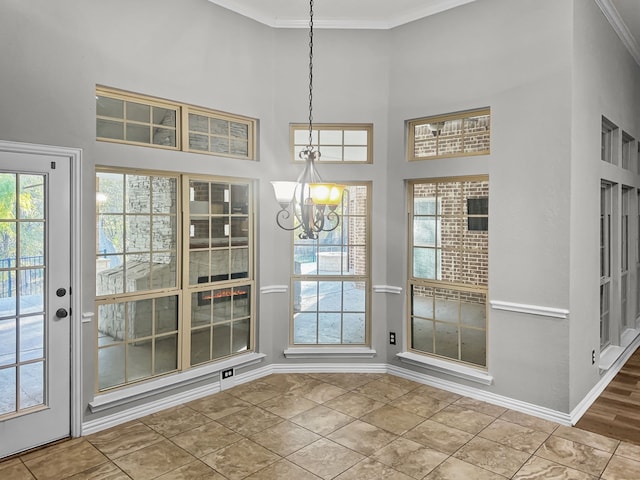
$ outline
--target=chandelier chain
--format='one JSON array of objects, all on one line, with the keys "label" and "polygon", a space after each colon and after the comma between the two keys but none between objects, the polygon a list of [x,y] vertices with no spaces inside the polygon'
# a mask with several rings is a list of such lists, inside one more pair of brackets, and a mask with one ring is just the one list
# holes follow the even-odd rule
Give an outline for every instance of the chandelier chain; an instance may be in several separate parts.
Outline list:
[{"label": "chandelier chain", "polygon": [[313,0],[310,0],[310,10],[309,33],[309,146],[310,150],[312,148],[313,140],[312,136],[313,120],[312,108],[313,98],[313,4],[314,4]]}]

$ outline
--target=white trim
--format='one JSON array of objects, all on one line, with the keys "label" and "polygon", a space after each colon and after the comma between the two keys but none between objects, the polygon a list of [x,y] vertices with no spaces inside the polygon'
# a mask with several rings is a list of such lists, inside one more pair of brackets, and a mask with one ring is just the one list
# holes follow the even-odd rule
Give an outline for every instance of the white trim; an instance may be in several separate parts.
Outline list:
[{"label": "white trim", "polygon": [[450,362],[436,358],[417,354],[410,352],[401,352],[396,355],[402,362],[411,365],[464,379],[485,385],[489,385],[493,384],[493,377],[484,371],[452,362]]},{"label": "white trim", "polygon": [[93,312],[83,312],[82,315],[82,323],[88,323],[92,322],[95,315],[95,313]]},{"label": "white trim", "polygon": [[609,345],[605,349],[601,351],[598,366],[601,372],[609,370],[625,351],[624,347],[620,346]]},{"label": "white trim", "polygon": [[186,371],[161,377],[103,394],[96,395],[93,401],[89,402],[89,407],[92,413],[100,412],[146,398],[190,385],[218,375],[221,370],[249,366],[260,362],[267,356],[264,354],[251,352],[246,354],[230,358],[220,362],[190,369]]},{"label": "white trim", "polygon": [[70,304],[72,316],[70,316],[71,322],[70,384],[70,434],[74,437],[82,436],[82,414],[83,410],[82,397],[82,333],[81,322],[74,321],[81,315],[73,315],[73,312],[82,312],[82,257],[81,253],[82,239],[81,217],[82,213],[82,149],[76,148],[34,144],[0,140],[0,151],[20,153],[27,153],[61,157],[69,160],[71,164],[70,192],[71,216],[71,286]]},{"label": "white trim", "polygon": [[[475,1],[476,0],[432,0],[412,11],[406,11],[391,17],[382,19],[372,18],[367,19],[345,18],[314,18],[314,28],[339,29],[372,29],[387,30],[432,15]],[[277,13],[269,12],[267,8],[255,8],[251,6],[252,2],[237,0],[209,0],[210,2],[271,27],[276,28],[309,28],[309,21],[307,17],[299,18],[277,16]],[[366,17],[366,11],[362,16]]]},{"label": "white trim", "polygon": [[605,16],[624,45],[638,64],[640,65],[640,48],[634,37],[630,32],[611,0],[594,0]]},{"label": "white trim", "polygon": [[555,410],[499,395],[472,387],[459,384],[418,372],[407,370],[397,366],[389,365],[387,373],[428,385],[447,391],[471,398],[507,408],[568,426],[571,422],[569,415],[565,413]]},{"label": "white trim", "polygon": [[388,373],[388,365],[380,363],[344,364],[336,363],[288,364],[278,364],[272,365],[270,373]]},{"label": "white trim", "polygon": [[401,294],[403,290],[403,288],[401,287],[386,285],[373,285],[373,292],[376,293],[380,293]]},{"label": "white trim", "polygon": [[560,308],[522,304],[495,300],[491,300],[490,304],[493,309],[513,312],[524,313],[532,315],[544,316],[548,317],[566,319],[569,315],[569,310]]},{"label": "white trim", "polygon": [[288,290],[288,285],[268,285],[260,288],[260,292],[261,294],[282,293],[286,293]]},{"label": "white trim", "polygon": [[600,380],[578,404],[572,411],[570,415],[572,425],[575,425],[589,408],[593,404],[624,365],[640,346],[640,336],[638,336],[624,351],[609,368]]},{"label": "white trim", "polygon": [[284,356],[287,358],[373,358],[376,354],[376,350],[368,347],[336,347],[315,346],[311,347],[292,347],[284,350]]}]

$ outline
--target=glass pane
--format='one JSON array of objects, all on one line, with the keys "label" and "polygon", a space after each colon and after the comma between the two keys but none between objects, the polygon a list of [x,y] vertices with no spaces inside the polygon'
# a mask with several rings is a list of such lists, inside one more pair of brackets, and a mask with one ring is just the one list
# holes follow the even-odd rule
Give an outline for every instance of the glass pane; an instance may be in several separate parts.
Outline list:
[{"label": "glass pane", "polygon": [[249,252],[248,248],[235,248],[231,250],[231,279],[245,278],[249,278]]},{"label": "glass pane", "polygon": [[230,153],[234,155],[242,156],[246,157],[249,153],[248,146],[248,141],[244,140],[232,139],[230,142]]},{"label": "glass pane", "polygon": [[191,214],[209,214],[208,204],[209,206],[209,184],[206,182],[202,182],[190,181],[189,192],[190,199],[189,208]]},{"label": "glass pane", "polygon": [[230,185],[231,205],[231,214],[248,214],[249,196],[249,187],[246,185]]},{"label": "glass pane", "polygon": [[490,151],[490,116],[488,115],[466,118],[465,121],[465,139],[464,148],[465,152],[475,152]]},{"label": "glass pane", "polygon": [[98,213],[124,213],[124,174],[96,172],[96,205]]},{"label": "glass pane", "polygon": [[176,250],[177,236],[176,217],[171,215],[154,215],[153,218],[152,248],[154,251],[163,250]]},{"label": "glass pane", "polygon": [[[16,280],[16,275],[15,271],[0,271],[0,317],[10,317],[16,315],[17,303]],[[0,260],[0,265],[4,266],[4,261]],[[5,263],[9,263],[8,258]]]},{"label": "glass pane", "polygon": [[126,213],[140,214],[141,213],[150,213],[151,185],[151,177],[147,176],[130,175],[126,175]]},{"label": "glass pane", "polygon": [[[297,239],[294,249],[294,262],[298,270],[295,271],[296,274],[306,273],[310,273],[309,268],[315,267],[316,257],[316,251],[315,242],[311,240],[302,241]],[[313,264],[304,267],[304,270],[301,264]]]},{"label": "glass pane", "polygon": [[211,324],[212,320],[212,306],[213,290],[206,290],[203,291],[192,293],[191,300],[191,323],[192,327]]},{"label": "glass pane", "polygon": [[127,120],[131,120],[146,123],[150,123],[150,116],[151,106],[133,102],[126,102]]},{"label": "glass pane", "polygon": [[117,99],[101,96],[96,96],[96,114],[99,116],[103,116],[115,118],[124,118],[124,104],[123,100]]},{"label": "glass pane", "polygon": [[236,319],[244,317],[249,317],[251,313],[251,287],[247,285],[248,286],[234,287],[233,319],[234,317]]},{"label": "glass pane", "polygon": [[207,251],[201,252],[193,251],[189,253],[189,285],[195,285],[199,283],[209,283],[209,252]]},{"label": "glass pane", "polygon": [[189,249],[204,248],[209,248],[209,236],[210,232],[209,225],[209,218],[199,217],[190,217],[189,244]]},{"label": "glass pane", "polygon": [[152,340],[145,340],[127,344],[127,381],[129,382],[152,376]]},{"label": "glass pane", "polygon": [[319,282],[318,301],[318,310],[327,312],[328,311],[338,312],[342,311],[342,282]]},{"label": "glass pane", "polygon": [[211,251],[211,277],[210,281],[223,281],[229,279],[229,250],[220,250],[216,251]]},{"label": "glass pane", "polygon": [[126,292],[134,292],[148,290],[151,288],[150,275],[151,271],[150,258],[149,254],[126,255],[125,276],[125,280]]},{"label": "glass pane", "polygon": [[343,286],[344,290],[343,301],[343,311],[356,312],[365,312],[366,287],[364,282],[344,282]]},{"label": "glass pane", "polygon": [[155,339],[155,357],[154,374],[161,374],[167,372],[172,371],[177,369],[178,336],[177,334]]},{"label": "glass pane", "polygon": [[19,267],[44,265],[44,243],[45,227],[43,222],[22,222],[19,224],[20,238],[20,252]]},{"label": "glass pane", "polygon": [[317,344],[317,315],[314,311],[313,313],[298,313],[294,315],[294,330],[293,334],[294,338],[294,344]]},{"label": "glass pane", "polygon": [[98,238],[98,254],[124,253],[124,218],[120,215],[98,215],[98,230],[97,234]]},{"label": "glass pane", "polygon": [[343,161],[343,154],[341,146],[333,147],[335,146],[321,146],[321,155],[319,161]]},{"label": "glass pane", "polygon": [[151,137],[150,126],[139,125],[127,124],[126,129],[126,140],[133,142],[147,143],[151,143],[150,139]]},{"label": "glass pane", "polygon": [[120,344],[113,346],[99,349],[98,354],[98,373],[99,389],[101,390],[123,384],[125,383],[125,344]]},{"label": "glass pane", "polygon": [[414,217],[413,228],[413,244],[416,246],[430,246],[435,247],[437,244],[437,232],[438,224],[435,217]]},{"label": "glass pane", "polygon": [[175,214],[177,210],[177,178],[157,177],[152,177],[152,209],[153,213]]},{"label": "glass pane", "polygon": [[122,341],[125,339],[125,303],[119,303],[117,304],[108,304],[98,306],[98,342],[100,346]]},{"label": "glass pane", "polygon": [[5,220],[13,220],[17,218],[16,211],[16,198],[17,178],[16,174],[4,173],[0,173],[0,195],[3,199],[3,206],[0,210],[0,219]]},{"label": "glass pane", "polygon": [[346,267],[346,253],[345,255],[340,251],[335,251],[335,247],[329,247],[325,248],[321,247],[318,250],[318,274],[334,274],[339,275]]},{"label": "glass pane", "polygon": [[249,223],[248,218],[231,218],[231,246],[239,246],[248,245]]},{"label": "glass pane", "polygon": [[478,330],[462,328],[461,331],[461,360],[467,362],[477,365],[486,366],[486,332],[483,330]]},{"label": "glass pane", "polygon": [[414,215],[434,215],[440,212],[437,208],[436,197],[436,184],[426,183],[424,184],[415,184],[413,188],[413,193],[414,197],[413,204],[413,211]]},{"label": "glass pane", "polygon": [[359,145],[363,146],[368,144],[368,130],[344,130],[344,145]]},{"label": "glass pane", "polygon": [[229,122],[219,119],[214,118],[210,118],[210,133],[215,135],[228,136],[229,134]]},{"label": "glass pane", "polygon": [[364,313],[347,313],[343,314],[343,337],[342,342],[349,344],[365,344],[365,314]]},{"label": "glass pane", "polygon": [[28,269],[19,271],[17,277],[19,284],[19,298],[20,314],[44,312],[44,269]]},{"label": "glass pane", "polygon": [[211,217],[211,247],[223,247],[229,245],[229,236],[230,232],[228,222],[228,218],[222,217]]},{"label": "glass pane", "polygon": [[433,323],[432,321],[419,318],[412,318],[411,335],[411,344],[412,348],[421,351],[428,353],[433,353]]},{"label": "glass pane", "polygon": [[460,283],[469,283],[468,279],[473,278],[468,270],[462,268],[461,251],[443,249],[438,251],[439,257],[437,260],[438,264],[438,279],[449,282]]},{"label": "glass pane", "polygon": [[460,318],[460,305],[459,298],[460,292],[453,290],[437,288],[435,291],[435,319],[440,321],[458,323]]},{"label": "glass pane", "polygon": [[343,217],[344,221],[345,227],[348,233],[348,243],[354,245],[366,245],[367,231],[367,219],[364,217]]},{"label": "glass pane", "polygon": [[155,299],[155,332],[157,335],[179,330],[178,329],[178,296],[169,296]]},{"label": "glass pane", "polygon": [[448,183],[442,183],[438,184],[438,191],[440,212],[439,213],[444,216],[453,216],[460,217],[463,213],[463,207],[462,184],[459,182],[450,182]]},{"label": "glass pane", "polygon": [[16,241],[17,237],[16,230],[16,222],[0,222],[0,235],[2,235],[2,242],[0,242],[0,268],[16,268]]},{"label": "glass pane", "polygon": [[462,292],[462,294],[467,301],[463,301],[461,304],[461,322],[466,325],[484,329],[486,326],[486,312],[485,295],[480,293]]},{"label": "glass pane", "polygon": [[16,411],[17,407],[16,394],[16,367],[11,367],[13,368],[0,369],[0,415]]},{"label": "glass pane", "polygon": [[325,344],[337,344],[341,343],[341,317],[340,313],[319,313],[318,318],[318,343]]},{"label": "glass pane", "polygon": [[160,128],[155,128],[153,135],[153,145],[176,146],[176,131],[172,129]]},{"label": "glass pane", "polygon": [[[22,362],[44,358],[44,340],[45,336],[44,323],[44,316],[34,316],[32,317],[24,317],[19,320],[20,326],[20,349],[19,360]],[[0,339],[4,336],[0,331]],[[0,328],[2,324],[0,321]],[[2,363],[1,356],[0,363]]]},{"label": "glass pane", "polygon": [[412,315],[419,316],[430,319],[434,319],[433,300],[433,289],[429,287],[415,286],[412,286]]},{"label": "glass pane", "polygon": [[229,133],[232,138],[243,139],[248,139],[248,125],[240,123],[234,122],[230,122],[230,126]]},{"label": "glass pane", "polygon": [[367,161],[367,147],[350,147],[346,146],[348,147],[344,147],[344,161],[349,161],[356,162],[354,161],[363,162]]},{"label": "glass pane", "polygon": [[150,217],[147,215],[126,215],[126,251],[130,253],[133,252],[146,252],[150,250],[151,233],[150,222]]},{"label": "glass pane", "polygon": [[208,133],[209,123],[208,117],[200,115],[190,113],[189,116],[189,127],[188,127],[190,131]]},{"label": "glass pane", "polygon": [[209,327],[206,328],[192,331],[191,336],[191,365],[195,365],[201,363],[209,361],[210,359],[211,331]]},{"label": "glass pane", "polygon": [[232,303],[233,289],[229,288],[219,289],[213,291],[212,305],[213,313],[213,323],[218,323],[227,321],[232,319]]},{"label": "glass pane", "polygon": [[324,146],[327,145],[343,145],[343,134],[342,130],[320,130],[320,145]]},{"label": "glass pane", "polygon": [[147,299],[127,303],[128,315],[128,339],[133,339],[151,336],[152,334],[153,314],[153,300]]},{"label": "glass pane", "polygon": [[161,107],[153,106],[152,111],[153,118],[152,120],[154,125],[161,125],[175,127],[176,125],[176,110]]},{"label": "glass pane", "polygon": [[211,214],[217,215],[224,214],[228,214],[229,210],[230,192],[228,184],[217,184],[213,183],[215,184],[211,184]]},{"label": "glass pane", "polygon": [[435,322],[435,353],[442,356],[453,359],[458,359],[458,327],[455,325]]},{"label": "glass pane", "polygon": [[[233,340],[232,351],[235,353],[241,352],[249,350],[250,344],[250,323],[249,319],[245,319],[233,322],[233,330],[232,328]],[[214,336],[215,332],[216,326],[214,326]]]},{"label": "glass pane", "polygon": [[[16,319],[8,319],[4,320],[0,320],[0,367],[17,362],[16,353],[16,340],[17,336],[16,323]],[[2,391],[2,387],[0,387],[0,391]],[[0,405],[2,401],[0,397]]]},{"label": "glass pane", "polygon": [[438,131],[432,131],[429,124],[423,125],[416,125],[414,137],[414,157],[419,158],[428,157],[437,155],[437,149]]},{"label": "glass pane", "polygon": [[297,297],[299,293],[299,299],[294,297],[294,308],[298,305],[298,311],[317,311],[318,307],[317,303],[318,297],[318,282],[302,281],[296,281],[294,284],[294,291]]},{"label": "glass pane", "polygon": [[20,174],[20,219],[44,219],[44,195],[45,177],[42,175],[34,175]]},{"label": "glass pane", "polygon": [[44,362],[38,362],[19,366],[20,378],[20,408],[23,409],[42,404],[44,403]]},{"label": "glass pane", "polygon": [[230,355],[232,353],[231,348],[231,326],[228,324],[222,324],[213,326],[213,344],[212,359],[218,358]]},{"label": "glass pane", "polygon": [[112,121],[111,120],[97,119],[96,122],[96,136],[100,138],[106,138],[120,140],[124,140],[124,122]]},{"label": "glass pane", "polygon": [[189,148],[193,150],[204,151],[206,152],[209,151],[209,136],[201,134],[189,133]]},{"label": "glass pane", "polygon": [[123,271],[122,267],[123,263],[123,257],[118,255],[112,255],[108,256],[98,257],[96,260],[96,294],[100,296],[101,295],[123,293],[124,284],[123,281]]},{"label": "glass pane", "polygon": [[211,137],[210,152],[217,153],[229,153],[229,139],[225,138],[215,137]]},{"label": "glass pane", "polygon": [[436,261],[436,250],[429,248],[413,248],[413,276],[417,278],[436,279],[437,270]]}]

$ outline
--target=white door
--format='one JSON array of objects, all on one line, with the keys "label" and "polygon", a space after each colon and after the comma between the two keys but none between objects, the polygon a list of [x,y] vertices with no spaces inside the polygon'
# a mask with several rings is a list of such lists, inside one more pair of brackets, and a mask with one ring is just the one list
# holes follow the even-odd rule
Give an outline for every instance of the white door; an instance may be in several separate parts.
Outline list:
[{"label": "white door", "polygon": [[0,151],[0,458],[65,437],[70,436],[70,307],[71,263],[70,240],[70,160],[44,154],[22,153]]}]

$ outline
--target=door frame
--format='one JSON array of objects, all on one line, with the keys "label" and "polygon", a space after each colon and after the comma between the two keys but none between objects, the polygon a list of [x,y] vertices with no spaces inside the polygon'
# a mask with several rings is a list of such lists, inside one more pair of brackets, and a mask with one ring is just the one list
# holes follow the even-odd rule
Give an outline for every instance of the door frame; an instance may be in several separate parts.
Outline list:
[{"label": "door frame", "polygon": [[82,435],[82,324],[92,321],[93,314],[82,314],[82,284],[81,280],[82,264],[81,198],[82,160],[82,150],[78,148],[63,147],[16,142],[0,140],[0,151],[12,153],[25,153],[58,157],[60,161],[69,161],[71,174],[70,182],[71,230],[70,234],[71,244],[71,290],[70,303],[71,307],[70,324],[71,330],[70,375],[70,433],[72,437],[78,437]]}]

